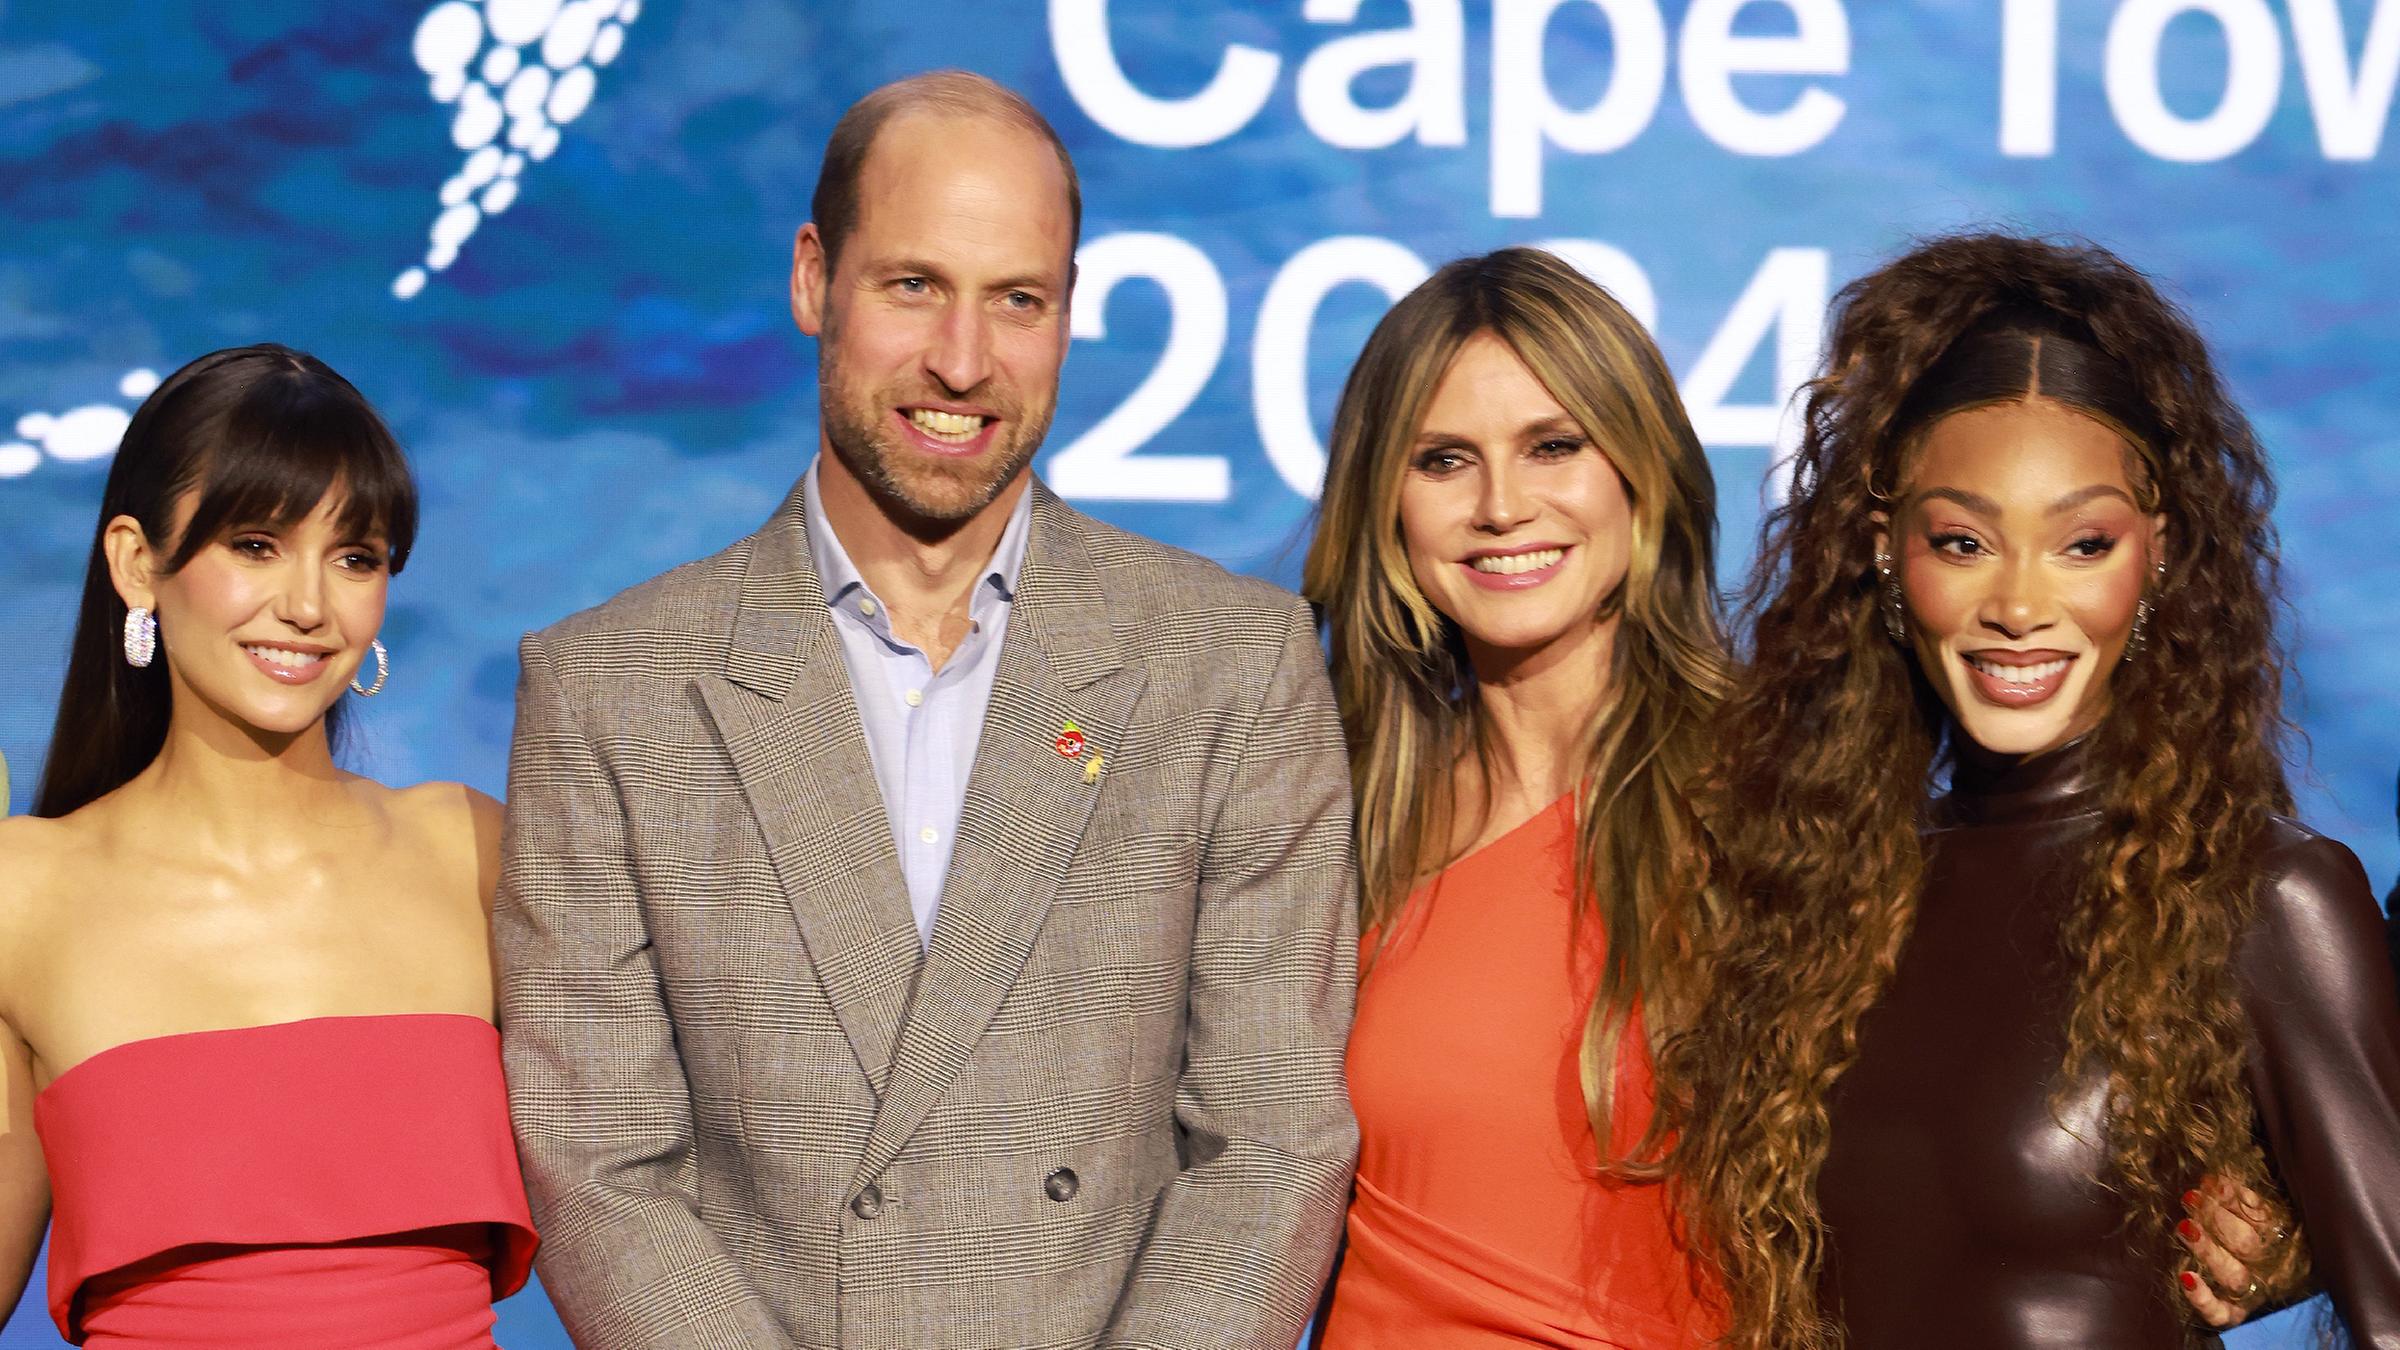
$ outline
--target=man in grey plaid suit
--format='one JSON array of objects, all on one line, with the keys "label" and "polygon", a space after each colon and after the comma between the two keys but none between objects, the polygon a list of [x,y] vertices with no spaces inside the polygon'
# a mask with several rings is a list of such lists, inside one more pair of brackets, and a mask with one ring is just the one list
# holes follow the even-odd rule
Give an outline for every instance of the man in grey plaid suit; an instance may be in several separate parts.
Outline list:
[{"label": "man in grey plaid suit", "polygon": [[1030,477],[1065,352],[1079,199],[1065,149],[1031,106],[987,80],[945,72],[870,94],[836,128],[792,272],[794,315],[820,343],[821,454],[782,508],[754,535],[525,639],[497,936],[510,1093],[551,1297],[581,1348],[1292,1347],[1313,1304],[1338,1235],[1357,1144],[1342,1077],[1356,958],[1348,785],[1336,717],[1308,611],[1289,594],[1080,516]]}]

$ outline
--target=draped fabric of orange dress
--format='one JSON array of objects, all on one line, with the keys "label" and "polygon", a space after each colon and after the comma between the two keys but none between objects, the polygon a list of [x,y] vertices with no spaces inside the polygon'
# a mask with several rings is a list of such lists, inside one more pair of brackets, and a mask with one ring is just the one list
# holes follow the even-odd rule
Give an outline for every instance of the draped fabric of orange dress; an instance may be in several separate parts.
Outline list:
[{"label": "draped fabric of orange dress", "polygon": [[34,1114],[54,1186],[48,1303],[64,1337],[80,1345],[137,1350],[291,1347],[324,1350],[490,1350],[494,1300],[525,1283],[535,1244],[509,1122],[496,1030],[480,1018],[447,1013],[328,1018],[154,1037],[116,1046],[68,1069],[36,1096]]},{"label": "draped fabric of orange dress", "polygon": [[[1674,1241],[1664,1187],[1603,1181],[1580,1087],[1579,1046],[1605,948],[1598,921],[1574,916],[1575,803],[1571,796],[1444,871],[1410,898],[1385,943],[1372,931],[1362,939],[1362,980],[1348,1056],[1349,1085],[1362,1134],[1361,1160],[1342,1266],[1321,1343],[1328,1350],[1470,1350],[1534,1346],[1589,1350],[1678,1350],[1710,1344],[1723,1330],[1716,1296],[1696,1291],[1687,1260]],[[1653,1100],[1652,1070],[1637,1021],[1618,1059],[1614,1116],[1618,1139],[1634,1140],[1647,1123]]]}]

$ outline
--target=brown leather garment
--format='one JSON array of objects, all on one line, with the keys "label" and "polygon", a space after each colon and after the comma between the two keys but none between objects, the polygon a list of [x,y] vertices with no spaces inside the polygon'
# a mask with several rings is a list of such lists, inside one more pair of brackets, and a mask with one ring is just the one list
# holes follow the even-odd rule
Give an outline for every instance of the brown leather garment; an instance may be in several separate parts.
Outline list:
[{"label": "brown leather garment", "polygon": [[[2125,1202],[2100,1184],[2102,1083],[2094,1075],[2053,1101],[2074,977],[2059,948],[2060,925],[2100,816],[2074,749],[2032,760],[1963,763],[1927,842],[1927,895],[1893,983],[1863,1024],[1859,1058],[1832,1096],[1832,1145],[1818,1188],[1831,1239],[1823,1281],[1827,1310],[1846,1326],[1851,1350],[2179,1347],[2208,1342],[2182,1313],[2169,1254],[2137,1259],[2118,1234]],[[2342,845],[2278,820],[2258,914],[2235,957],[2252,1031],[2247,1064],[2263,1142],[2314,1248],[2317,1274],[2358,1345],[2400,1350],[2400,995],[2383,947],[2382,917],[2359,863]]]}]

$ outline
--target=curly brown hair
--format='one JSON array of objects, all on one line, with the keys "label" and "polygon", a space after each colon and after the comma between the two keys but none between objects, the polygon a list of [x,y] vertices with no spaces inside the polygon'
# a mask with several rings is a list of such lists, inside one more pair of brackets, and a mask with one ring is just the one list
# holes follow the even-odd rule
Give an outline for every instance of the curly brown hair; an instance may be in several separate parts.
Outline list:
[{"label": "curly brown hair", "polygon": [[[1770,515],[1745,606],[1753,650],[1725,710],[1707,789],[1729,919],[1712,938],[1710,1015],[1661,1045],[1662,1120],[1691,1235],[1733,1295],[1732,1346],[1809,1350],[1841,1343],[1816,1301],[1825,1237],[1814,1189],[1830,1140],[1830,1091],[1855,1058],[1861,1019],[1883,994],[1910,932],[1925,871],[1919,833],[1959,732],[1911,653],[1886,638],[1874,558],[1877,514],[1895,498],[1925,432],[1945,414],[2041,392],[2125,432],[2138,462],[2128,470],[2165,524],[2167,572],[2150,594],[2146,637],[2113,679],[2113,705],[2086,743],[2106,818],[2060,946],[2079,965],[2061,1084],[2097,1070],[2109,1083],[2106,1182],[2124,1200],[2126,1241],[2172,1269],[2178,1193],[2210,1174],[2270,1189],[2254,1138],[2231,953],[2251,912],[2270,815],[2287,811],[2272,493],[2264,452],[2226,392],[2192,323],[2138,271],[2094,245],[1982,234],[1936,239],[1847,287],[1838,298],[1826,367],[1806,390],[1806,419],[1790,498]],[[2063,336],[2115,374],[2079,389],[2037,384],[2041,343]],[[1968,337],[1985,349],[2014,332],[2018,355],[2002,378],[1957,378],[1944,359]]]}]

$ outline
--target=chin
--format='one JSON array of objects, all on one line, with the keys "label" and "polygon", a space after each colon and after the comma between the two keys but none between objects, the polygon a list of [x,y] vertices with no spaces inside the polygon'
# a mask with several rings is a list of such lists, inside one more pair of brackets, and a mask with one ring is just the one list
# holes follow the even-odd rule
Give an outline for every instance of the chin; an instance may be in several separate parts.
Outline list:
[{"label": "chin", "polygon": [[1976,708],[1967,715],[1956,717],[1961,729],[1976,745],[1993,754],[2014,757],[2031,756],[2062,745],[2071,738],[2071,718],[2034,718],[2018,713]]},{"label": "chin", "polygon": [[1534,654],[1569,636],[1574,628],[1573,623],[1549,621],[1526,616],[1511,616],[1511,621],[1484,624],[1460,623],[1461,630],[1474,643],[1493,652],[1518,657]]},{"label": "chin", "polygon": [[278,709],[266,712],[249,720],[254,729],[277,736],[297,736],[321,722],[329,710],[329,706],[303,709]]},{"label": "chin", "polygon": [[[270,698],[228,699],[217,705],[253,731],[278,736],[292,736],[304,732],[323,720],[332,705],[311,699],[306,701]],[[336,689],[347,689],[346,681]]]},{"label": "chin", "polygon": [[897,447],[883,459],[884,479],[892,496],[909,512],[930,520],[962,521],[976,516],[1006,488],[1023,462],[1015,458],[1015,447],[994,445],[974,457],[947,460],[909,447]]}]

